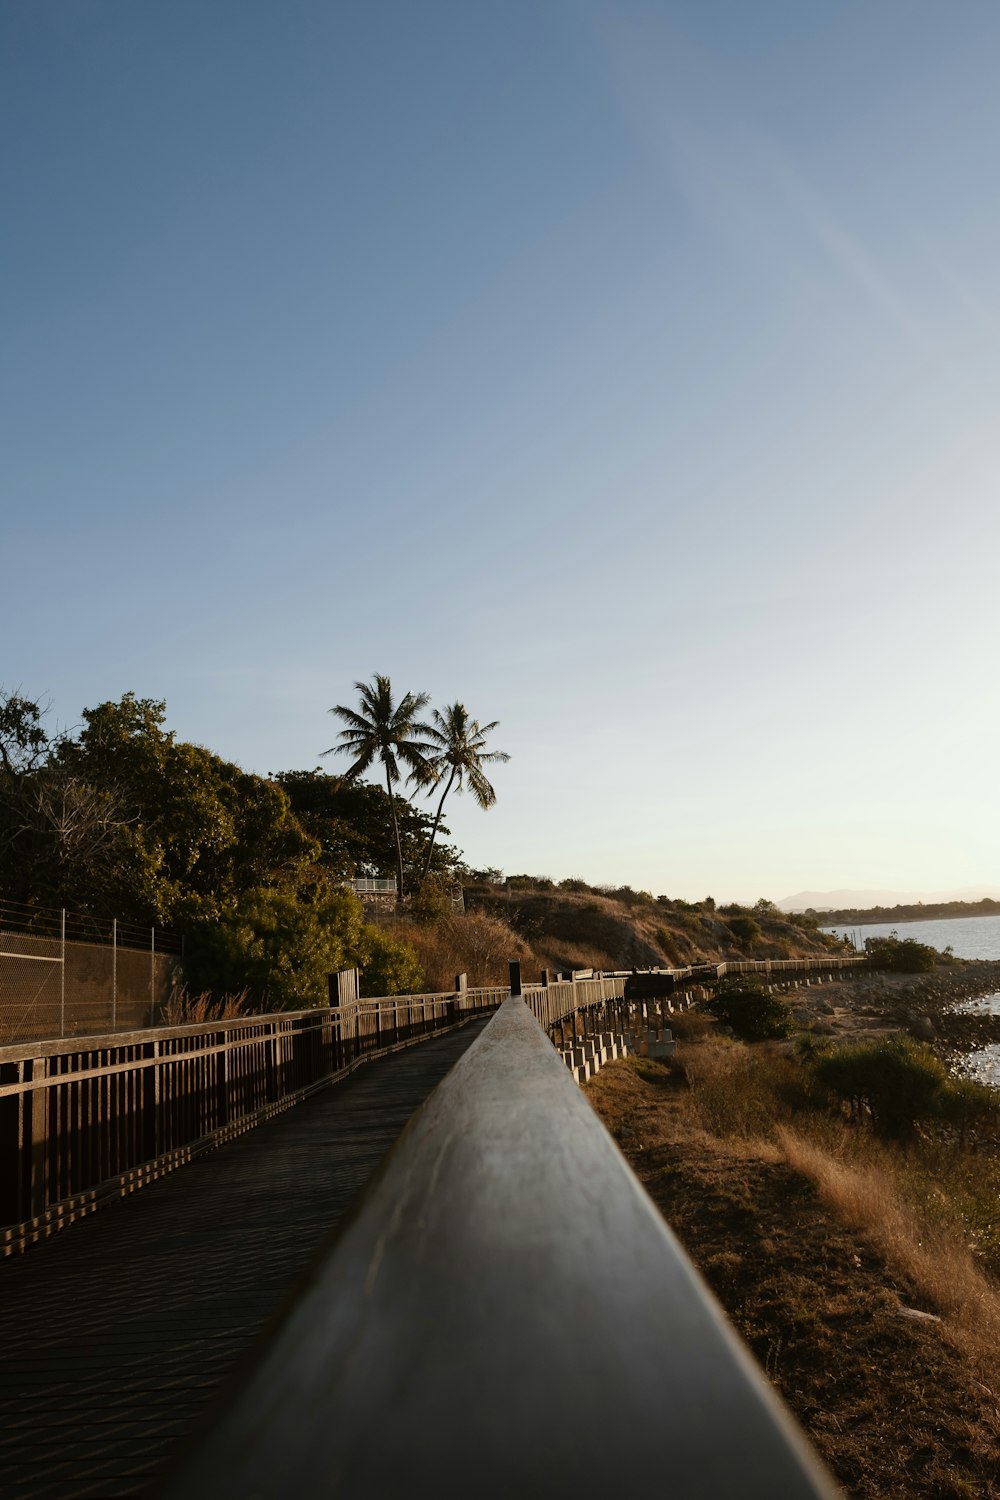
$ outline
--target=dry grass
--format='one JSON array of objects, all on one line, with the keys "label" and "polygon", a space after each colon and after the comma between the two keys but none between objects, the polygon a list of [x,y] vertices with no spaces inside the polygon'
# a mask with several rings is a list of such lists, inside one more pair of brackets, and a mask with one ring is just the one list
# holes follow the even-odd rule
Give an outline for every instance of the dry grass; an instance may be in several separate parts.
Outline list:
[{"label": "dry grass", "polygon": [[529,945],[501,919],[478,910],[467,914],[448,913],[428,922],[406,920],[395,923],[389,930],[393,938],[409,943],[415,951],[424,973],[427,992],[452,990],[457,974],[467,973],[470,986],[506,984],[509,976],[508,963],[518,959],[527,966],[535,961]]},{"label": "dry grass", "polygon": [[[604,1068],[585,1091],[773,1383],[779,1388],[851,1500],[1000,1500],[1000,1420],[995,1393],[998,1289],[962,1242],[960,1207],[949,1199],[950,1177],[938,1174],[933,1212],[916,1201],[932,1160],[907,1165],[912,1151],[925,1152],[925,1143],[902,1149],[835,1118],[802,1088],[805,1072],[786,1048],[727,1043],[716,1039],[682,1042],[670,1064],[634,1059]],[[938,1310],[943,1321],[908,1319],[900,1307]]]},{"label": "dry grass", "polygon": [[669,1073],[688,1087],[674,1102],[674,1130],[690,1141],[701,1131],[720,1153],[772,1162],[780,1158],[811,1182],[843,1224],[860,1233],[945,1321],[941,1329],[991,1386],[1000,1389],[1000,1285],[989,1272],[997,1266],[996,1218],[1000,1217],[1000,1162],[995,1151],[974,1152],[928,1138],[904,1146],[886,1141],[832,1113],[811,1087],[810,1076],[788,1046],[746,1045],[719,1036],[705,1027],[681,1045]]},{"label": "dry grass", "polygon": [[942,1223],[933,1223],[905,1197],[890,1153],[870,1162],[845,1161],[824,1145],[786,1126],[777,1126],[777,1140],[788,1163],[814,1183],[823,1198],[845,1224],[862,1232],[892,1267],[909,1277],[944,1320],[943,1331],[991,1384],[1000,1383],[1000,1289],[977,1264],[959,1228]]},{"label": "dry grass", "polygon": [[215,1000],[211,992],[207,991],[194,996],[183,987],[162,1006],[158,1024],[167,1025],[195,1024],[237,1018],[251,1013],[249,1003],[249,990],[244,990],[235,994],[224,994],[220,1000]]}]

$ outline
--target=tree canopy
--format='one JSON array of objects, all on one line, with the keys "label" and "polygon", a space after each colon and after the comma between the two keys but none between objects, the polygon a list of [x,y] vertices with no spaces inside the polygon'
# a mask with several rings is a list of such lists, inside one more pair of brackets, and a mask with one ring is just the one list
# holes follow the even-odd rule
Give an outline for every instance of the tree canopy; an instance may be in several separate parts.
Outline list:
[{"label": "tree canopy", "polygon": [[[344,881],[354,875],[383,875],[395,866],[399,883],[423,867],[447,879],[464,872],[460,851],[441,841],[443,797],[433,818],[400,793],[403,773],[417,790],[433,789],[448,770],[446,790],[467,780],[484,807],[494,798],[478,763],[507,757],[485,749],[483,736],[494,727],[463,719],[465,741],[445,738],[449,711],[423,724],[427,695],[408,693],[395,700],[388,677],[376,676],[370,684],[358,683],[359,709],[332,709],[346,725],[339,739],[353,759],[342,777],[312,770],[260,777],[167,729],[165,702],[131,693],[84,710],[76,730],[49,735],[43,706],[20,692],[0,692],[0,900],[178,929],[186,937],[186,976],[191,989],[247,994],[257,1008],[283,1008],[326,1003],[326,975],[342,967],[361,966],[365,994],[418,989],[424,980],[412,950],[365,922],[362,908]],[[385,788],[358,779],[371,767],[385,774]]]},{"label": "tree canopy", "polygon": [[[220,993],[247,991],[256,1006],[325,1004],[327,972],[357,964],[366,968],[366,983],[411,987],[422,979],[413,954],[366,925],[357,899],[342,888],[342,872],[325,863],[321,844],[294,814],[289,794],[278,782],[257,776],[165,729],[165,703],[132,694],[84,711],[78,732],[48,739],[37,704],[0,692],[0,731],[7,753],[0,757],[0,898],[38,907],[62,907],[96,916],[178,928],[185,933],[188,983]],[[391,846],[391,833],[383,817],[382,842]]]}]

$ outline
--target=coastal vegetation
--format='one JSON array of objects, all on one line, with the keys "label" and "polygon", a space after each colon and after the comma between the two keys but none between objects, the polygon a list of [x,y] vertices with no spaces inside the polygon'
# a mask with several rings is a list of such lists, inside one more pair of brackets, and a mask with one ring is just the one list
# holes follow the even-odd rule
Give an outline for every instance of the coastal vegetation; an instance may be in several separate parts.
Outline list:
[{"label": "coastal vegetation", "polygon": [[703,1007],[675,1016],[676,1055],[665,1062],[636,1058],[610,1065],[586,1086],[588,1095],[672,1227],[848,1494],[870,1498],[1000,1496],[1000,1221],[1000,1096],[951,1076],[927,1048],[907,1038],[854,1040],[838,1051],[821,1030],[828,1002],[811,998],[812,1021],[796,1006],[799,1038],[750,1044],[725,1035]]},{"label": "coastal vegetation", "polygon": [[975,901],[958,900],[941,902],[898,904],[891,906],[875,906],[867,908],[807,909],[806,915],[828,926],[878,924],[1000,915],[1000,900],[985,897]]},{"label": "coastal vegetation", "polygon": [[895,932],[886,937],[871,937],[865,940],[865,950],[871,967],[899,973],[925,973],[931,971],[939,961],[951,961],[950,949],[944,956],[929,945],[921,943],[914,939],[901,939]]}]

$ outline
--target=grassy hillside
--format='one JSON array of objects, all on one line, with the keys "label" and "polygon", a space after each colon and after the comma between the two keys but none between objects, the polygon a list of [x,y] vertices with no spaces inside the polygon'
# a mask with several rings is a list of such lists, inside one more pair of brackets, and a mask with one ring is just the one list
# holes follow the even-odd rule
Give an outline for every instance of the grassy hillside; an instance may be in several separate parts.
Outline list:
[{"label": "grassy hillside", "polygon": [[506,888],[483,884],[466,888],[466,911],[482,913],[507,924],[527,948],[536,967],[563,969],[591,967],[606,969],[682,964],[703,959],[760,959],[805,956],[844,951],[837,941],[821,933],[812,918],[787,916],[765,901],[751,908],[732,905],[717,909],[714,902],[686,903],[623,888],[601,891],[574,880],[557,887],[550,882],[507,884]]}]

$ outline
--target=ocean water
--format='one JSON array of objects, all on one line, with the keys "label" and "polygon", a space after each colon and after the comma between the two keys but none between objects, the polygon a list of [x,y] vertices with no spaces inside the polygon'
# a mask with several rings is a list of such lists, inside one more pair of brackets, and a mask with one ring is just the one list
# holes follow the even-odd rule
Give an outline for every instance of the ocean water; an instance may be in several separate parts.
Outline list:
[{"label": "ocean water", "polygon": [[[1000,916],[985,916],[920,922],[874,924],[852,927],[825,927],[826,931],[849,936],[859,949],[863,951],[865,938],[888,936],[894,931],[902,938],[912,938],[941,950],[950,945],[956,957],[970,959],[1000,959]],[[967,1055],[962,1064],[962,1071],[984,1083],[1000,1088],[1000,1044],[993,1044]],[[1000,1014],[1000,992],[962,1003],[956,1008],[970,1012]]]},{"label": "ocean water", "polygon": [[956,957],[968,959],[1000,959],[1000,915],[926,921],[873,924],[858,926],[827,926],[823,930],[850,937],[858,949],[863,951],[865,938],[889,936],[894,930],[902,938],[913,939],[941,950],[950,945]]}]

